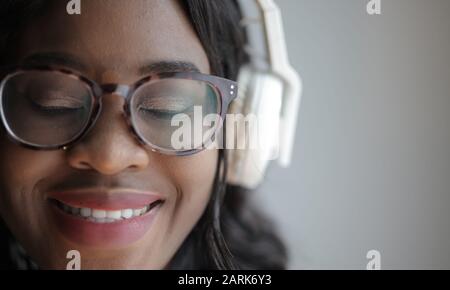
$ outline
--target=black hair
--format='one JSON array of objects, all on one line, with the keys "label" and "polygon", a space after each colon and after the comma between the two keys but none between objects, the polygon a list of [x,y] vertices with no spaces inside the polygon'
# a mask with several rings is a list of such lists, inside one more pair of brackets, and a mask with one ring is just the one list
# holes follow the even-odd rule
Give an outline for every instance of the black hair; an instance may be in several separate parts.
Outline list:
[{"label": "black hair", "polygon": [[[213,189],[209,203],[204,213],[166,268],[171,269],[286,269],[287,255],[285,246],[276,232],[271,221],[255,208],[249,199],[253,192],[238,186],[232,186],[226,183],[227,161],[227,150],[219,150],[219,157]],[[207,54],[210,64],[212,73],[236,81],[239,69],[249,59],[244,49],[246,39],[245,30],[240,26],[241,12],[235,0],[220,1],[216,0],[181,0],[182,5],[186,12]],[[11,58],[9,54],[20,27],[29,23],[35,15],[41,14],[51,0],[2,0],[0,6],[0,65],[4,65]],[[10,257],[11,241],[15,240],[4,225],[0,227],[0,268],[12,268],[16,264]]]}]

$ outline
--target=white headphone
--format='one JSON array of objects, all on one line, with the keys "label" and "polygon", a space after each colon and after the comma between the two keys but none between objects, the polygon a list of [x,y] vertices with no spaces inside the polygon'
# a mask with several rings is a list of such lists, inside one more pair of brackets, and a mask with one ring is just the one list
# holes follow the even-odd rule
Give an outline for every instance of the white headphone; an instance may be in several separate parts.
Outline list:
[{"label": "white headphone", "polygon": [[[301,80],[298,73],[289,65],[280,10],[273,0],[238,0],[243,16],[241,23],[246,28],[248,41],[246,49],[251,58],[251,62],[245,65],[240,69],[238,77],[239,92],[228,113],[253,114],[257,116],[259,143],[256,149],[233,149],[228,151],[228,183],[254,189],[261,183],[270,160],[277,160],[281,166],[286,167],[290,165],[302,88]],[[248,142],[248,137],[253,135],[243,129],[236,132],[236,142]],[[245,123],[237,127],[245,128]]]}]

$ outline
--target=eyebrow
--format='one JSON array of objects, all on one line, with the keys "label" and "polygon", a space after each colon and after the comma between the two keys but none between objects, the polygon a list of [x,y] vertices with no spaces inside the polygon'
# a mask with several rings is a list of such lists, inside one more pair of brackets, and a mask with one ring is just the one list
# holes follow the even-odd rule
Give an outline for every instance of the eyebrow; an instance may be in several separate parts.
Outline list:
[{"label": "eyebrow", "polygon": [[75,57],[69,54],[56,52],[47,52],[43,53],[39,53],[33,54],[25,58],[22,62],[25,65],[58,65],[74,69],[78,71],[88,71],[87,66],[84,65],[82,61]]},{"label": "eyebrow", "polygon": [[[33,54],[25,58],[22,63],[26,65],[58,65],[74,69],[78,71],[88,71],[88,67],[78,58],[70,54],[58,52],[46,52],[40,53]],[[200,70],[194,63],[186,61],[171,61],[163,60],[165,61],[151,62],[141,67],[140,67],[138,71],[140,75],[144,75],[153,73],[176,72],[196,72],[200,73]]]},{"label": "eyebrow", "polygon": [[200,69],[194,64],[190,62],[182,61],[160,61],[158,62],[151,63],[149,64],[144,66],[139,69],[140,74],[144,75],[146,74],[153,73],[176,72],[200,72]]}]

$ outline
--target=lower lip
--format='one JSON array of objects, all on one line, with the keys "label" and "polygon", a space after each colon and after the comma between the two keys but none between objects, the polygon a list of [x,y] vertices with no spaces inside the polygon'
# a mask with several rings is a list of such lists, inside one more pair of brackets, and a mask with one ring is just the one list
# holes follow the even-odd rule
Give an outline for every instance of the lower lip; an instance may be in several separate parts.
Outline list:
[{"label": "lower lip", "polygon": [[110,248],[118,248],[126,246],[142,238],[150,228],[163,203],[156,206],[142,216],[135,217],[110,223],[96,223],[77,216],[66,213],[55,205],[51,204],[51,210],[55,218],[56,225],[63,235],[73,242],[87,246],[93,247]]}]

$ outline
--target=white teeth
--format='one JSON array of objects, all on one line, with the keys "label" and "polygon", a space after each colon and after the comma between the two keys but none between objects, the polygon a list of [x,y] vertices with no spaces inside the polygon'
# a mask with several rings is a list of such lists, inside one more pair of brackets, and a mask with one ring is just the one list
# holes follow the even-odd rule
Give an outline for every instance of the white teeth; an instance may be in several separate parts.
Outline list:
[{"label": "white teeth", "polygon": [[80,216],[87,217],[91,216],[91,214],[92,210],[89,208],[81,208],[80,214],[82,215]]},{"label": "white teeth", "polygon": [[133,215],[133,210],[131,209],[125,209],[121,211],[121,214],[123,218],[128,219],[126,218],[131,218]]},{"label": "white teeth", "polygon": [[99,210],[95,209],[93,210],[92,211],[92,217],[99,219],[102,219],[106,217],[106,211],[104,210]]},{"label": "white teeth", "polygon": [[129,218],[140,216],[148,212],[149,206],[146,206],[142,208],[136,209],[109,210],[103,210],[88,208],[78,208],[67,205],[63,203],[58,203],[60,208],[66,212],[73,215],[80,216],[90,221],[97,223],[110,223]]},{"label": "white teeth", "polygon": [[120,219],[121,217],[121,211],[119,210],[115,210],[117,211],[106,211],[106,217],[112,219]]}]

